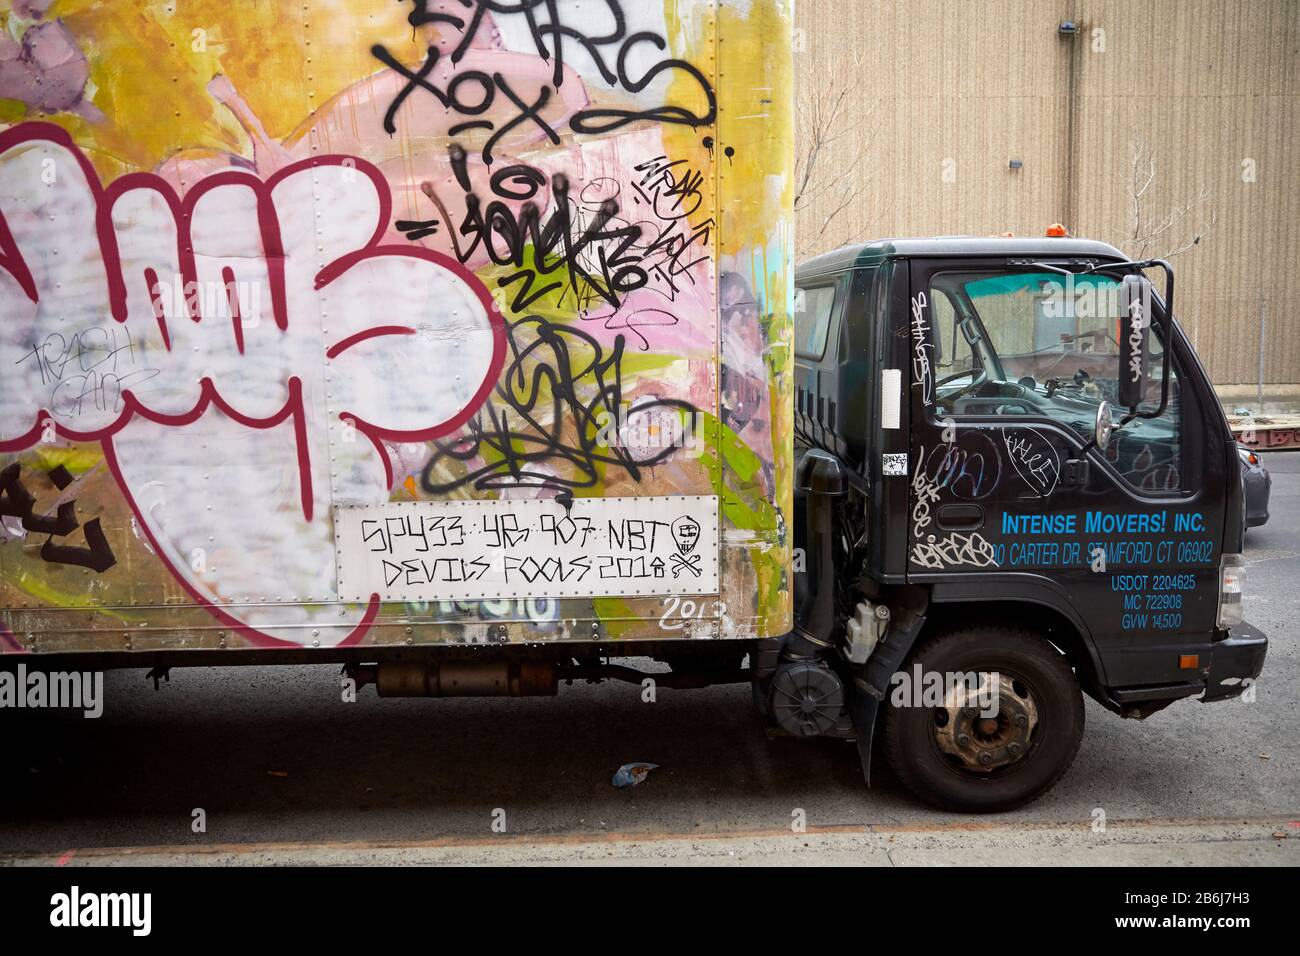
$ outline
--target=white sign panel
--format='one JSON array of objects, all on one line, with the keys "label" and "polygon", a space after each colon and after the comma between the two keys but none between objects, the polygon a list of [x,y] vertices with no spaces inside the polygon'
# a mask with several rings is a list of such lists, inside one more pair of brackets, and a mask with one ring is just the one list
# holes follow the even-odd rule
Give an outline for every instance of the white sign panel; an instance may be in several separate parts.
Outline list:
[{"label": "white sign panel", "polygon": [[386,601],[423,601],[542,597],[597,597],[719,593],[719,499],[715,496],[574,498],[568,508],[558,500],[459,500],[392,502],[380,505],[334,508],[339,593],[343,600],[365,602],[375,595]]}]

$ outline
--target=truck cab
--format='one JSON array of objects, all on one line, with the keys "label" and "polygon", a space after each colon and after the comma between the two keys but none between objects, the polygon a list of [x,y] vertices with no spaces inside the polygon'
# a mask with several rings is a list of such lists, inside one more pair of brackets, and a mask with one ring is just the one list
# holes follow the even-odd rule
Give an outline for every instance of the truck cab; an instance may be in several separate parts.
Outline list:
[{"label": "truck cab", "polygon": [[[1260,673],[1268,641],[1241,619],[1242,492],[1235,442],[1206,372],[1172,314],[1173,272],[1166,262],[1131,263],[1110,244],[1067,238],[902,238],[846,247],[801,265],[795,279],[796,576],[794,632],[756,664],[757,696],[769,717],[793,733],[842,732],[856,736],[868,775],[873,742],[881,742],[899,778],[919,796],[943,807],[976,811],[1009,809],[1041,794],[1066,772],[1083,734],[1082,692],[1120,716],[1143,718],[1184,697],[1216,701],[1240,696]],[[799,694],[800,677],[839,675],[852,729],[817,707],[818,691]]]}]

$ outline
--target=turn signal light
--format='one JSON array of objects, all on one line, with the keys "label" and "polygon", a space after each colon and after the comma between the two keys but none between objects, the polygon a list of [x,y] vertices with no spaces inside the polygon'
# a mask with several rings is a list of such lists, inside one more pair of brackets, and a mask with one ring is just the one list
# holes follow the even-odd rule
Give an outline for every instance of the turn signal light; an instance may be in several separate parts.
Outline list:
[{"label": "turn signal light", "polygon": [[1242,596],[1244,588],[1244,569],[1241,554],[1224,554],[1221,559],[1220,572],[1220,591],[1218,605],[1218,628],[1226,629],[1243,622],[1242,607]]},{"label": "turn signal light", "polygon": [[1195,670],[1199,669],[1199,655],[1180,655],[1179,660],[1179,665],[1180,669],[1189,670]]}]

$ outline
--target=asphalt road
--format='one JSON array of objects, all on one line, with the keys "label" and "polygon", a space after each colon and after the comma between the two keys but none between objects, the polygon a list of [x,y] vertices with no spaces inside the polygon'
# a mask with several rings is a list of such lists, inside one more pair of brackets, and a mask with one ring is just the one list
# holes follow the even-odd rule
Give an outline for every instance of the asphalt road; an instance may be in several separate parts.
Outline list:
[{"label": "asphalt road", "polygon": [[[380,700],[367,688],[355,704],[340,702],[336,667],[178,669],[157,693],[138,670],[109,674],[105,715],[97,721],[53,712],[1,712],[0,853],[66,854],[93,848],[327,842],[334,862],[346,862],[360,845],[429,841],[442,846],[492,839],[503,810],[506,835],[522,854],[529,840],[583,846],[619,833],[650,839],[740,839],[758,832],[789,833],[793,813],[802,809],[810,832],[857,832],[860,827],[942,830],[968,820],[920,806],[878,765],[873,790],[865,788],[851,743],[767,738],[751,714],[747,685],[692,691],[660,690],[656,704],[641,703],[638,687],[620,683],[562,688],[558,699]],[[1071,772],[1047,797],[996,822],[1029,830],[1051,824],[1086,825],[1101,808],[1109,821],[1157,827],[1156,821],[1262,821],[1265,832],[1300,818],[1300,650],[1300,453],[1275,453],[1264,460],[1274,477],[1271,522],[1248,536],[1247,618],[1271,636],[1271,651],[1253,703],[1182,701],[1144,722],[1122,720],[1088,701],[1086,738]],[[644,784],[623,791],[610,786],[616,767],[633,760],[659,764]],[[205,811],[206,834],[191,831],[196,808]]]}]

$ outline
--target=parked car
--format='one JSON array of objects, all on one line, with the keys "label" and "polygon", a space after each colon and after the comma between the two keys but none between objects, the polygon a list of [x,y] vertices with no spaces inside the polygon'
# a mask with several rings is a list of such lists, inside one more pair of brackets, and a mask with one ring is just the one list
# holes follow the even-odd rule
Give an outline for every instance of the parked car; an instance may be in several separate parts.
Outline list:
[{"label": "parked car", "polygon": [[1247,446],[1238,444],[1238,448],[1244,492],[1243,536],[1246,529],[1263,525],[1267,522],[1269,515],[1268,506],[1271,487],[1271,478],[1259,455]]}]

